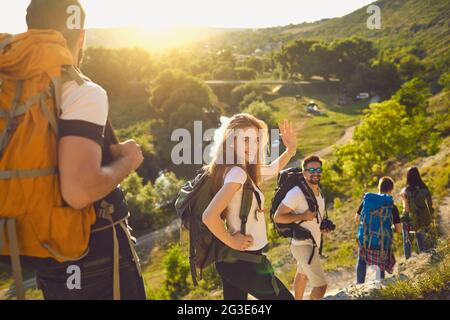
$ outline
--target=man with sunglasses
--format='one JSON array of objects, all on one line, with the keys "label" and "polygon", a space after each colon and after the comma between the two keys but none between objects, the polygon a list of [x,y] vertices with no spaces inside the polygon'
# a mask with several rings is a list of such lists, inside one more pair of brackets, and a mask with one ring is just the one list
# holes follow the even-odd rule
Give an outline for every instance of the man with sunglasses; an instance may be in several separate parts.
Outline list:
[{"label": "man with sunglasses", "polygon": [[[319,189],[319,184],[322,174],[322,160],[316,156],[311,156],[304,159],[302,165],[304,177],[311,191],[313,192],[317,202],[318,210],[314,212],[309,209],[308,203],[301,189],[297,186],[293,187],[286,195],[275,214],[275,219],[277,223],[298,223],[302,222],[300,225],[310,231],[318,247],[320,247],[321,241],[321,232],[320,225],[323,219],[323,214],[325,214],[325,201]],[[300,240],[292,239],[291,244],[291,251],[297,262],[297,271],[294,282],[295,299],[302,300],[308,280],[313,288],[310,295],[310,300],[317,300],[323,298],[326,292],[327,284],[324,271],[321,265],[319,254],[314,254],[309,264],[309,260],[313,249],[313,244],[312,240]]]}]

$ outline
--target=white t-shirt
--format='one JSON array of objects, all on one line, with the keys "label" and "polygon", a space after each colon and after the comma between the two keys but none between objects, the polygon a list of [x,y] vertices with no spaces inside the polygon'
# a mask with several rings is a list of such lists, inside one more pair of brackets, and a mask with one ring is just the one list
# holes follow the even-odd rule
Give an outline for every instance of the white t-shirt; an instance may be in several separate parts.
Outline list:
[{"label": "white t-shirt", "polygon": [[[302,214],[308,210],[309,208],[307,201],[303,193],[300,188],[297,186],[290,190],[282,201],[284,205],[290,208],[297,214]],[[319,206],[319,222],[315,219],[311,221],[305,221],[301,223],[301,226],[306,228],[310,230],[318,246],[320,246],[321,240],[320,222],[322,221],[325,210],[325,202],[323,197],[320,195],[315,197]],[[312,245],[313,243],[310,239],[306,240],[298,240],[292,239],[292,245]]]},{"label": "white t-shirt", "polygon": [[[264,248],[268,243],[265,217],[265,213],[258,210],[259,209],[257,200],[255,195],[253,193],[253,200],[246,225],[246,234],[252,236],[254,240],[253,244],[246,251],[255,251]],[[243,189],[241,187],[234,195],[227,207],[226,224],[228,229],[232,234],[238,231],[240,231],[241,223],[239,216],[241,205]],[[224,177],[224,185],[228,183],[238,183],[242,185],[247,181],[247,174],[244,169],[238,166],[233,166]],[[267,177],[276,173],[275,171],[271,171],[271,166],[262,166],[261,169],[263,176]],[[255,189],[260,196],[262,207],[264,206],[264,201],[265,199],[263,193],[254,185]]]},{"label": "white t-shirt", "polygon": [[89,81],[85,81],[82,85],[78,85],[75,81],[68,81],[63,84],[62,91],[62,100],[60,120],[60,136],[81,136],[92,140],[103,146],[104,130],[108,115],[108,97],[106,92],[101,86]]}]

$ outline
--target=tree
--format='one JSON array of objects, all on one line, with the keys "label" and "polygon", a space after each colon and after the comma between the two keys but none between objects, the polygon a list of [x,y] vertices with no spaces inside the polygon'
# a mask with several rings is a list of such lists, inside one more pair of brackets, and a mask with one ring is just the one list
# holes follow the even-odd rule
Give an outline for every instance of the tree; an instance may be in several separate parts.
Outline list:
[{"label": "tree", "polygon": [[240,110],[244,110],[245,109],[254,102],[257,101],[263,101],[263,98],[255,92],[253,90],[252,92],[246,95],[243,99],[239,105]]},{"label": "tree", "polygon": [[331,71],[336,74],[341,81],[349,83],[358,65],[369,65],[371,60],[375,57],[377,52],[371,41],[367,41],[360,38],[353,38],[349,39],[342,39],[333,41],[330,46],[333,58],[330,62]]},{"label": "tree", "polygon": [[151,129],[155,139],[155,147],[160,159],[166,163],[166,168],[172,169],[175,173],[179,173],[179,166],[172,166],[171,155],[172,148],[179,142],[171,141],[172,132],[177,129],[187,129],[193,137],[194,121],[201,121],[203,129],[218,128],[220,116],[224,112],[218,103],[217,98],[212,91],[203,81],[178,70],[166,70],[161,73],[153,83],[150,102],[155,111],[157,116],[161,121],[154,124]]},{"label": "tree", "polygon": [[165,278],[165,286],[172,300],[178,299],[187,293],[189,288],[187,282],[187,278],[189,274],[190,266],[189,268],[188,258],[185,252],[183,252],[181,247],[178,243],[170,247],[163,261]]},{"label": "tree", "polygon": [[372,63],[371,68],[373,72],[368,80],[369,80],[369,86],[371,90],[376,92],[380,95],[387,98],[391,96],[395,92],[398,90],[401,82],[400,76],[394,63],[383,60],[376,60]]},{"label": "tree", "polygon": [[212,75],[213,80],[236,80],[237,78],[235,71],[232,65],[230,64],[222,64],[218,66],[213,70]]},{"label": "tree", "polygon": [[425,65],[415,56],[410,54],[402,58],[399,63],[399,72],[402,78],[402,79],[407,81],[413,78],[421,75],[425,70]]},{"label": "tree", "polygon": [[314,44],[311,48],[310,61],[313,71],[312,71],[315,75],[322,76],[327,82],[334,68],[329,65],[333,62],[334,55],[333,57],[333,52],[327,44],[323,42],[319,42]]},{"label": "tree", "polygon": [[155,138],[151,131],[152,124],[158,120],[151,120],[137,123],[124,129],[117,130],[116,132],[120,141],[124,141],[130,139],[134,139],[140,146],[144,156],[144,160],[140,167],[137,169],[137,173],[144,178],[144,182],[156,179],[163,165],[159,160],[159,157],[155,148]]},{"label": "tree", "polygon": [[391,157],[411,152],[403,148],[410,148],[415,145],[411,140],[411,133],[408,131],[405,107],[394,101],[388,101],[378,104],[371,104],[362,119],[362,123],[357,127],[353,138],[353,142],[336,148],[336,155],[337,157],[336,166],[342,169],[344,175],[364,186],[372,185],[377,179],[377,174],[380,174],[384,168],[379,166]]},{"label": "tree", "polygon": [[246,109],[243,110],[243,113],[247,113],[252,115],[265,122],[267,125],[269,129],[278,127],[277,124],[276,120],[273,115],[273,111],[271,107],[266,103],[263,101],[254,101],[253,103],[249,105]]},{"label": "tree", "polygon": [[154,183],[150,181],[144,184],[143,178],[138,176],[136,172],[132,172],[121,184],[122,189],[124,193],[127,204],[131,214],[130,219],[130,224],[134,227],[140,229],[149,229],[153,230],[168,224],[174,218],[172,204],[177,194],[183,183],[183,181],[177,179],[174,173],[170,172],[164,172],[156,179]]},{"label": "tree", "polygon": [[248,68],[250,68],[254,70],[258,73],[262,73],[264,70],[264,64],[263,60],[254,56],[252,56],[246,59],[245,64]]},{"label": "tree", "polygon": [[233,89],[231,93],[231,104],[234,108],[235,106],[236,111],[240,111],[241,109],[237,107],[240,106],[241,102],[243,101],[244,97],[253,92],[258,96],[262,95],[264,90],[262,86],[260,84],[256,83],[246,83],[248,84],[241,85]]},{"label": "tree", "polygon": [[143,229],[152,228],[153,223],[152,216],[156,209],[154,205],[155,201],[155,194],[151,182],[149,182],[144,186],[142,178],[137,175],[137,173],[133,172],[121,183],[121,187],[124,193],[128,208],[131,214],[130,219],[130,224],[133,228],[137,227]]},{"label": "tree", "polygon": [[415,78],[402,85],[399,91],[395,94],[394,99],[406,107],[407,113],[411,115],[425,114],[428,106],[428,99],[431,95],[430,90],[426,82],[419,78]]},{"label": "tree", "polygon": [[257,75],[257,72],[253,69],[244,67],[240,67],[235,69],[235,73],[238,80],[252,80],[256,79]]},{"label": "tree", "polygon": [[142,49],[135,48],[112,49],[100,47],[89,47],[85,52],[81,68],[84,74],[100,85],[107,91],[109,96],[122,98],[126,95],[146,95],[146,86],[141,84],[148,82],[156,76],[158,71],[153,58],[150,53]]},{"label": "tree", "polygon": [[296,75],[301,74],[303,78],[308,79],[313,75],[312,68],[311,64],[309,60],[311,56],[311,48],[317,41],[305,40],[296,40],[290,42],[286,45],[282,47],[281,51],[275,55],[275,59],[281,66],[283,71],[288,73],[290,79],[294,79]]}]

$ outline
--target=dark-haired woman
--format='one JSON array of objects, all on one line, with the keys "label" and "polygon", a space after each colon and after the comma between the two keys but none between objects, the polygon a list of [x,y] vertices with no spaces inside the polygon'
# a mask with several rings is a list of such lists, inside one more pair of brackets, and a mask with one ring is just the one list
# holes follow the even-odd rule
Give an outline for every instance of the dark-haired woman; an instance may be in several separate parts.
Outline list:
[{"label": "dark-haired woman", "polygon": [[404,212],[402,220],[403,220],[403,238],[404,254],[406,259],[410,258],[411,254],[411,239],[410,234],[415,233],[418,252],[418,254],[427,250],[426,238],[428,238],[430,232],[429,228],[433,220],[433,210],[431,193],[426,185],[421,178],[419,171],[416,167],[410,167],[407,172],[407,176],[406,187],[402,190],[401,194],[403,201]]}]

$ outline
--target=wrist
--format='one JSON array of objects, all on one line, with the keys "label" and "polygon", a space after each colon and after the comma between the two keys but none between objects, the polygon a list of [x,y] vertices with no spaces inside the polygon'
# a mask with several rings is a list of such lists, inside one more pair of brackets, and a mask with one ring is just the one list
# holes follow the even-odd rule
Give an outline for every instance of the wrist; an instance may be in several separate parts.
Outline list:
[{"label": "wrist", "polygon": [[126,156],[122,156],[116,160],[118,161],[121,165],[126,176],[127,176],[134,170],[132,162],[132,159],[128,156],[124,155]]},{"label": "wrist", "polygon": [[233,248],[233,235],[231,233],[227,232],[226,234],[225,243],[227,246]]}]

